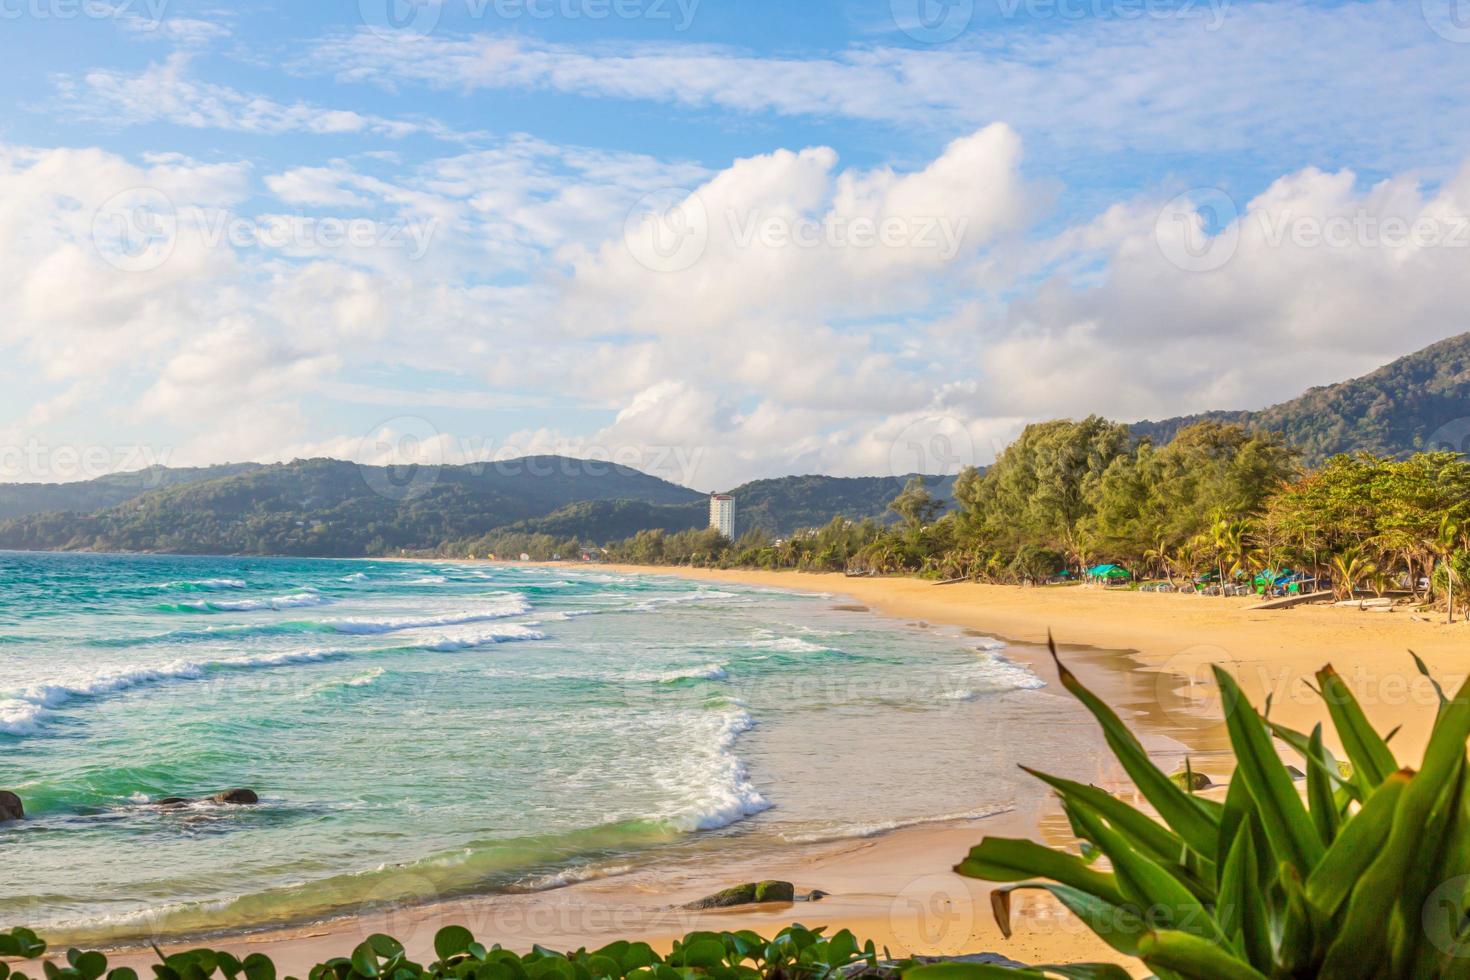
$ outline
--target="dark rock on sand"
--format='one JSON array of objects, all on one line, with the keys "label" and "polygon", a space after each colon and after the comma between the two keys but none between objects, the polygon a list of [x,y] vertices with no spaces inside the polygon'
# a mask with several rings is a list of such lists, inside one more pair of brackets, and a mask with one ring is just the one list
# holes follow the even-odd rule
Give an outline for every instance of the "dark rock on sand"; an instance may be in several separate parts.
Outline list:
[{"label": "dark rock on sand", "polygon": [[9,791],[0,791],[0,823],[24,819],[24,811],[22,802],[19,796]]},{"label": "dark rock on sand", "polygon": [[215,802],[224,804],[245,805],[254,805],[260,802],[258,795],[255,791],[245,788],[235,788],[215,794],[210,799]]},{"label": "dark rock on sand", "polygon": [[849,604],[839,604],[832,607],[833,611],[860,612],[868,612],[869,608],[863,605]]},{"label": "dark rock on sand", "polygon": [[828,896],[829,893],[819,890],[813,890],[799,900],[810,902],[816,902]]},{"label": "dark rock on sand", "polygon": [[1212,780],[1206,774],[1196,771],[1191,772],[1181,771],[1171,775],[1170,779],[1182,788],[1189,790],[1200,790],[1207,789],[1214,785]]},{"label": "dark rock on sand", "polygon": [[758,882],[747,883],[722,890],[695,902],[688,904],[684,907],[693,910],[724,908],[750,904],[773,902],[791,902],[795,900],[795,891],[791,882],[770,880]]},{"label": "dark rock on sand", "polygon": [[157,808],[169,809],[174,809],[191,805],[197,801],[193,798],[179,797],[166,797],[152,802]]},{"label": "dark rock on sand", "polygon": [[[946,963],[992,965],[1015,969],[1023,969],[1027,965],[995,953],[983,952],[950,957],[932,956],[917,956],[913,958],[914,964],[927,965]],[[875,966],[870,966],[866,963],[857,963],[844,968],[843,973],[848,980],[898,980],[901,974],[900,963],[892,961],[881,961]]]}]

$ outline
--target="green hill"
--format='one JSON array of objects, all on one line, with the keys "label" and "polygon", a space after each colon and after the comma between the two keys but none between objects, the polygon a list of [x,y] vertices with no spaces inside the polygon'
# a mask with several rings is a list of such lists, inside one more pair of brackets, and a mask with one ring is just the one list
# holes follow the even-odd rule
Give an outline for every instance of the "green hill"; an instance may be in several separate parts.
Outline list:
[{"label": "green hill", "polygon": [[699,493],[625,467],[546,456],[423,470],[370,467],[326,458],[255,467],[243,473],[147,492],[121,504],[88,514],[45,513],[0,522],[0,548],[39,550],[99,550],[347,556],[387,554],[470,537],[492,528],[544,515],[575,501],[624,499],[656,504],[687,503],[704,499]]},{"label": "green hill", "polygon": [[65,483],[0,484],[0,520],[53,511],[91,512],[114,506],[153,490],[235,475],[259,468],[261,463],[242,463],[193,468],[173,468],[157,466],[137,471],[112,474],[90,480]]},{"label": "green hill", "polygon": [[1313,388],[1295,399],[1257,411],[1218,411],[1160,421],[1142,421],[1129,426],[1136,436],[1151,436],[1157,444],[1169,441],[1180,427],[1202,420],[1214,420],[1281,432],[1289,444],[1302,451],[1304,462],[1312,466],[1337,453],[1364,451],[1386,456],[1403,456],[1422,449],[1470,450],[1470,337],[1469,333],[1450,338],[1397,360],[1365,376],[1329,386]]},{"label": "green hill", "polygon": [[[501,462],[420,470],[371,467],[326,458],[184,471],[160,470],[38,490],[34,485],[1,488],[30,510],[0,522],[0,549],[72,550],[321,556],[364,556],[432,549],[448,543],[475,542],[497,533],[544,534],[560,540],[611,541],[654,527],[676,532],[708,524],[707,495],[628,468],[549,455]],[[837,515],[888,520],[887,506],[907,478],[845,478],[803,476],[753,482],[734,490],[740,529],[758,527],[777,537],[800,527],[823,525]],[[949,497],[952,480],[930,482],[937,496]]]}]

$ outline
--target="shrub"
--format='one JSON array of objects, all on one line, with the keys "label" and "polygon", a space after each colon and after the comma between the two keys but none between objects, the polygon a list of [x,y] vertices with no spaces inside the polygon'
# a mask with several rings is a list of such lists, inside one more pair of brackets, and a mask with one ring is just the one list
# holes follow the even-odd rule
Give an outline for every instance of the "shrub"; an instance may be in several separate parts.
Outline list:
[{"label": "shrub", "polygon": [[[1157,820],[1092,786],[1029,770],[1057,792],[1075,834],[1085,842],[1080,857],[1025,840],[985,838],[956,869],[963,875],[1009,884],[993,893],[993,909],[1002,930],[1009,934],[1010,896],[1018,888],[1047,890],[1115,950],[1144,961],[1162,977],[1256,980],[1272,977],[1470,977],[1470,929],[1465,914],[1466,885],[1470,882],[1470,779],[1466,778],[1466,743],[1470,733],[1470,680],[1451,701],[1440,690],[1438,716],[1419,772],[1399,767],[1385,739],[1370,727],[1357,700],[1329,665],[1318,672],[1319,690],[1351,766],[1343,769],[1324,747],[1320,723],[1307,735],[1271,722],[1250,707],[1230,674],[1215,668],[1237,769],[1223,802],[1196,796],[1155,766],[1115,713],[1063,667],[1052,645],[1063,685],[1101,722],[1107,744],[1157,814]],[[1274,734],[1305,761],[1305,803],[1271,741]]]}]

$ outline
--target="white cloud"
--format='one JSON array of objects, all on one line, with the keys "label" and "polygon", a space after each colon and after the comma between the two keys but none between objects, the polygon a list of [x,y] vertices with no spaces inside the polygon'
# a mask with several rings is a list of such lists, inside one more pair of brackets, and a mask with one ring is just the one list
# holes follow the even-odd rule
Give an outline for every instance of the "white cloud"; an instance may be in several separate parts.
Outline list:
[{"label": "white cloud", "polygon": [[396,119],[352,110],[332,109],[305,102],[283,103],[261,95],[241,92],[224,85],[202,82],[190,76],[191,54],[178,50],[162,62],[156,63],[136,74],[100,69],[89,71],[79,79],[63,76],[56,79],[61,105],[89,121],[114,126],[164,122],[195,129],[214,129],[266,135],[301,132],[323,135],[360,134],[399,139],[421,134],[449,140],[464,140],[468,135],[455,133],[431,119]]},{"label": "white cloud", "polygon": [[[98,150],[0,147],[0,341],[11,372],[47,386],[22,425],[44,433],[95,397],[108,422],[141,433],[169,432],[174,463],[358,452],[363,435],[313,417],[308,400],[422,416],[437,432],[443,452],[474,460],[504,449],[575,452],[640,466],[708,490],[782,472],[889,473],[986,461],[1029,419],[1096,411],[1127,419],[1215,407],[1254,407],[1366,369],[1464,328],[1470,247],[1470,168],[1438,186],[1407,173],[1369,186],[1345,170],[1289,172],[1240,208],[1245,215],[1203,248],[1234,240],[1234,251],[1212,271],[1191,271],[1168,260],[1197,228],[1166,219],[1173,186],[1114,204],[1087,221],[1038,239],[1034,189],[1023,175],[1019,136],[997,124],[955,141],[931,162],[908,170],[847,167],[829,147],[774,150],[718,169],[513,138],[487,151],[435,159],[410,168],[376,157],[330,160],[262,175],[244,162],[207,163],[168,153],[133,160]],[[286,217],[365,217],[379,223],[434,217],[444,229],[421,262],[381,243],[356,249],[211,241],[200,225],[181,219],[164,262],[136,269],[137,255],[99,248],[95,218],[123,193],[123,214],[154,190],[180,215],[243,214],[267,223]],[[657,202],[704,210],[703,242],[692,262],[650,267],[638,237],[683,212],[654,209],[647,227],[639,198],[671,182],[681,189]],[[904,239],[853,241],[855,225],[942,218],[965,230],[951,254]],[[1354,229],[1343,244],[1301,242],[1298,228],[1385,228],[1389,219],[1441,228],[1444,241],[1392,246]],[[508,433],[476,420],[494,412],[541,412],[545,422]],[[763,219],[816,232],[810,243],[762,237]],[[407,383],[387,369],[443,380]]]},{"label": "white cloud", "polygon": [[[1436,35],[1423,17],[1390,0],[1327,5],[1276,1],[1225,4],[1219,19],[1201,4],[1185,5],[1187,15],[1064,20],[1022,17],[982,23],[944,48],[854,46],[831,53],[768,56],[737,48],[683,43],[566,45],[496,34],[391,39],[366,30],[325,39],[299,67],[304,71],[329,71],[339,80],[391,85],[421,85],[458,94],[483,90],[550,91],[580,96],[662,102],[690,108],[866,120],[952,132],[1004,119],[1023,135],[1076,162],[1141,150],[1176,160],[1180,154],[1237,155],[1289,164],[1350,150],[1367,166],[1400,168],[1463,151],[1457,134],[1470,125],[1470,103],[1442,96],[1470,85],[1470,64],[1461,47]],[[1372,71],[1343,71],[1343,65],[1373,65]]]}]

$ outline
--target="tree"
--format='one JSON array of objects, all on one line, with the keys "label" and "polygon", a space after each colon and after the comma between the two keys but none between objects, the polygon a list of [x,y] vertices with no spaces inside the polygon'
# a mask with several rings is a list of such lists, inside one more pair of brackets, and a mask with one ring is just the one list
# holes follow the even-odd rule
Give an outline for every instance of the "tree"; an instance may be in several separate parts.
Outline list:
[{"label": "tree", "polygon": [[889,505],[889,509],[899,515],[910,532],[915,532],[934,521],[943,508],[943,502],[934,498],[927,488],[924,477],[917,475],[909,480],[902,491]]}]

